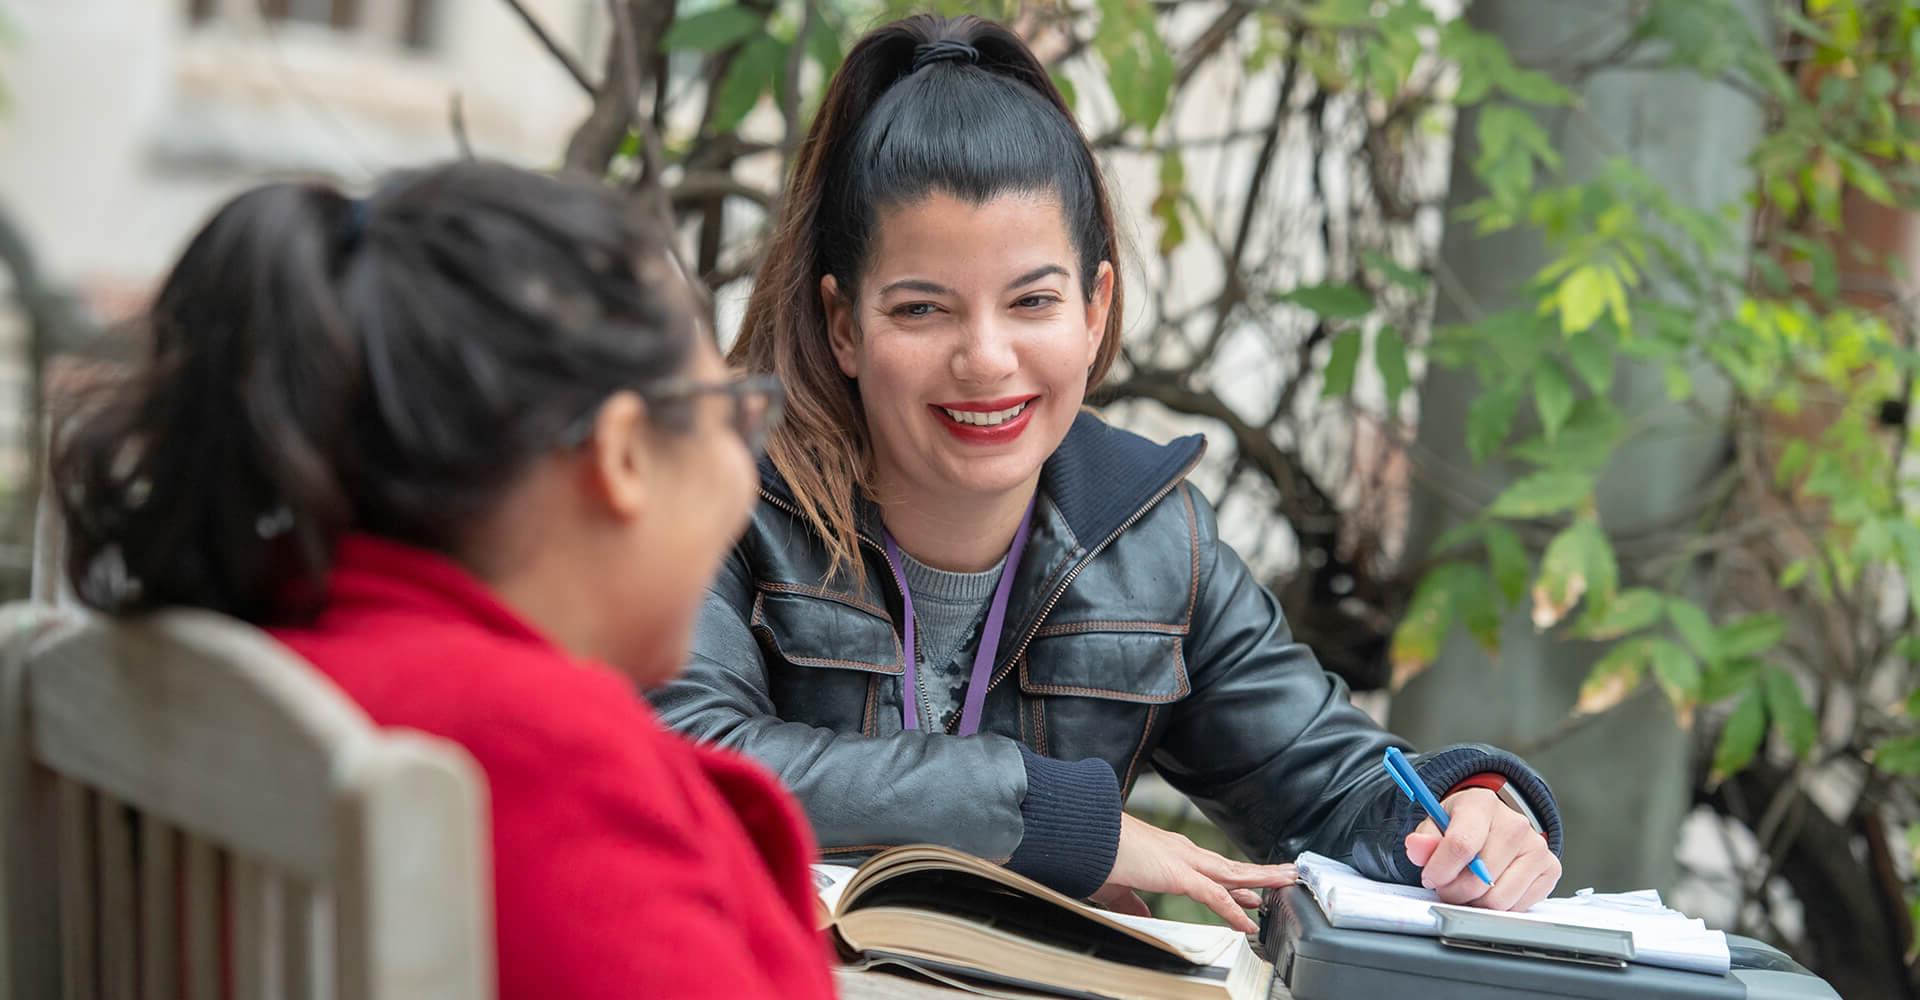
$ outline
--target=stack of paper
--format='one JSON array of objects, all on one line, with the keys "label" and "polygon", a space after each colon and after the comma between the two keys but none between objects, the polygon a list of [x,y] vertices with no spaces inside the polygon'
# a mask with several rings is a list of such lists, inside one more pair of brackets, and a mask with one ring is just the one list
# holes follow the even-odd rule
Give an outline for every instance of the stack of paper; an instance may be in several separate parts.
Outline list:
[{"label": "stack of paper", "polygon": [[[1729,971],[1730,957],[1724,933],[1706,928],[1704,922],[1667,907],[1654,889],[1606,895],[1584,890],[1574,896],[1546,899],[1527,912],[1500,914],[1507,918],[1582,927],[1624,930],[1632,933],[1636,962],[1719,975]],[[1435,910],[1450,908],[1431,890],[1370,880],[1346,864],[1309,852],[1296,859],[1300,874],[1334,927],[1386,931],[1438,937],[1441,927]]]}]

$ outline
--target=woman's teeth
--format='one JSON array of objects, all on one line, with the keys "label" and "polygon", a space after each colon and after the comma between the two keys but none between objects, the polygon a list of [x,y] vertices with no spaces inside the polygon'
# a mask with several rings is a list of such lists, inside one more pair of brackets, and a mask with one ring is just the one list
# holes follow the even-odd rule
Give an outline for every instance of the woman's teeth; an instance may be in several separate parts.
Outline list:
[{"label": "woman's teeth", "polygon": [[1028,400],[1013,407],[1002,410],[989,412],[963,411],[941,407],[942,411],[956,422],[977,426],[996,426],[1007,422],[1018,416],[1033,400]]}]

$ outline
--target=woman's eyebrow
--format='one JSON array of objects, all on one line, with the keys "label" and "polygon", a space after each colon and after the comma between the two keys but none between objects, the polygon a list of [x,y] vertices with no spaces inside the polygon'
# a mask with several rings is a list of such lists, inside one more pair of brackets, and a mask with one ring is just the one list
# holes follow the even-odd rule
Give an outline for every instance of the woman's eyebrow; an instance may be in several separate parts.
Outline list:
[{"label": "woman's eyebrow", "polygon": [[1070,271],[1057,264],[1045,264],[1015,279],[1006,286],[1007,291],[1032,283],[1046,276],[1056,274],[1063,277],[1071,277]]},{"label": "woman's eyebrow", "polygon": [[902,279],[889,283],[881,288],[879,294],[883,295],[897,290],[919,292],[924,294],[939,295],[947,295],[952,294],[952,290],[940,284],[922,279]]}]

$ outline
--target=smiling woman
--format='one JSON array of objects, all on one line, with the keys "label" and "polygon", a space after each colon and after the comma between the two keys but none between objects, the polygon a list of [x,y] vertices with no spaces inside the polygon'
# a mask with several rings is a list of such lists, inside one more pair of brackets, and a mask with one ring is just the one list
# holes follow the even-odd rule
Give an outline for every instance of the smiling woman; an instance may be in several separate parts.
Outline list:
[{"label": "smiling woman", "polygon": [[[731,360],[786,383],[790,420],[771,436],[759,508],[702,609],[688,671],[653,695],[665,719],[693,735],[740,749],[775,768],[800,796],[829,854],[853,857],[903,842],[934,841],[990,858],[1069,893],[1141,913],[1135,890],[1188,894],[1243,930],[1258,889],[1290,883],[1291,867],[1237,863],[1123,814],[1123,799],[1143,767],[1154,767],[1256,858],[1284,863],[1306,848],[1350,862],[1372,877],[1435,884],[1446,899],[1508,909],[1545,897],[1559,877],[1560,821],[1547,786],[1520,760],[1489,747],[1455,746],[1417,757],[1417,772],[1455,818],[1443,842],[1392,784],[1379,763],[1396,741],[1348,703],[1344,688],[1291,636],[1277,603],[1218,536],[1211,508],[1185,481],[1202,448],[1193,437],[1163,446],[1110,427],[1081,408],[1116,356],[1123,299],[1111,203],[1090,149],[1045,70],[1016,35],[980,19],[919,16],[877,29],[855,46],[832,82],[798,159]],[[1495,796],[1506,785],[1540,822],[1537,828]],[[1496,878],[1490,887],[1465,871],[1476,851]]]}]

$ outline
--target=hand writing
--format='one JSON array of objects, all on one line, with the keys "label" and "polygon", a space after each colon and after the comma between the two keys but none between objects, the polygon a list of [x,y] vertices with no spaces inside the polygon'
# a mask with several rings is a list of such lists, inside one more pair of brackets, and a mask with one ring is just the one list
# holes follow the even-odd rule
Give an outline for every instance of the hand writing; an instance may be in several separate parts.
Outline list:
[{"label": "hand writing", "polygon": [[[1527,910],[1550,894],[1562,874],[1561,864],[1542,837],[1523,816],[1504,805],[1492,791],[1472,787],[1449,796],[1443,803],[1451,822],[1443,837],[1429,818],[1405,839],[1407,857],[1422,868],[1422,884],[1437,891],[1443,901],[1500,910]],[[1477,853],[1495,880],[1489,887],[1466,867]]]}]

